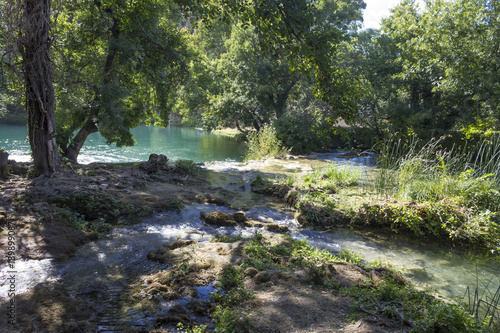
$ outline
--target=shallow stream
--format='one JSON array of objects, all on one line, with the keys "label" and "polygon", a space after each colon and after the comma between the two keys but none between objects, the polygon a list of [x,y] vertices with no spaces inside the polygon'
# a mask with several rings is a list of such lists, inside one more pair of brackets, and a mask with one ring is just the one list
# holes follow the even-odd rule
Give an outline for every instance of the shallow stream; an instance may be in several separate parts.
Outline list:
[{"label": "shallow stream", "polygon": [[[480,286],[480,291],[484,291],[486,286],[491,287],[492,293],[500,284],[499,267],[466,258],[458,251],[454,251],[434,243],[430,244],[407,236],[366,231],[362,233],[343,229],[324,231],[299,228],[290,210],[283,204],[274,199],[256,194],[250,191],[249,183],[259,172],[267,175],[305,172],[330,160],[335,160],[335,155],[323,154],[308,158],[298,158],[294,160],[276,160],[264,162],[238,163],[220,162],[208,163],[204,175],[213,184],[236,192],[231,204],[233,208],[223,208],[210,205],[191,205],[183,208],[181,212],[168,212],[155,214],[138,224],[116,229],[105,238],[82,245],[71,259],[65,262],[56,264],[49,260],[18,262],[16,267],[21,280],[17,282],[25,291],[41,282],[59,280],[64,282],[71,294],[79,298],[97,298],[101,307],[95,322],[99,327],[98,332],[117,332],[124,326],[148,327],[152,321],[151,314],[140,312],[132,306],[121,302],[121,296],[126,293],[130,284],[140,282],[140,277],[168,267],[149,261],[146,257],[148,252],[178,238],[206,241],[215,234],[250,236],[257,231],[251,228],[206,226],[199,218],[200,213],[221,210],[234,212],[244,208],[248,217],[263,220],[270,220],[289,226],[292,236],[300,239],[305,238],[313,245],[336,253],[342,249],[359,252],[369,261],[377,259],[404,270],[404,275],[421,286],[435,288],[439,294],[449,298],[462,297],[467,286]],[[374,159],[369,156],[349,161],[352,166],[368,170]],[[4,295],[7,285],[0,286],[0,295]],[[205,295],[210,291],[210,286],[205,290],[200,290],[200,294]],[[7,275],[7,269],[3,266],[0,275]],[[172,303],[163,303],[162,307],[167,309]]]}]

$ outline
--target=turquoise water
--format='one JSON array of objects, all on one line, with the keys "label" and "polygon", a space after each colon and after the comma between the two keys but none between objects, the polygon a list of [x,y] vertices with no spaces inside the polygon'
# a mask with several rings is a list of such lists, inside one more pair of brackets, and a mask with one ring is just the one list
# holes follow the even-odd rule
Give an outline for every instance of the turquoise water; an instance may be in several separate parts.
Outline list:
[{"label": "turquoise water", "polygon": [[[166,155],[170,160],[189,159],[196,162],[215,161],[241,161],[244,153],[244,145],[228,138],[191,128],[173,127],[162,128],[151,126],[141,126],[132,130],[134,137],[137,142],[135,146],[118,148],[114,145],[107,145],[105,139],[97,133],[90,135],[81,151],[78,159],[78,163],[107,162],[130,162],[147,160],[150,154],[154,153]],[[30,161],[30,147],[27,138],[27,127],[23,125],[0,125],[0,147],[8,151],[11,159],[18,161]]]}]

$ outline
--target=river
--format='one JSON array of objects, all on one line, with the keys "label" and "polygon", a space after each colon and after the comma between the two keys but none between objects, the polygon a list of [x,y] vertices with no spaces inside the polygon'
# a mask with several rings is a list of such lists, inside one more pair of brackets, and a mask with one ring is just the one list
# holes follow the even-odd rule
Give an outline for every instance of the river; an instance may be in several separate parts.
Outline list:
[{"label": "river", "polygon": [[[196,162],[217,161],[241,161],[245,148],[243,144],[226,137],[191,128],[187,128],[171,126],[164,128],[152,126],[141,126],[131,130],[137,143],[131,147],[118,147],[114,145],[107,145],[105,139],[98,133],[91,134],[86,141],[79,155],[78,162],[85,164],[95,162],[131,162],[147,160],[151,153],[163,154],[171,160],[188,159]],[[27,127],[23,125],[6,125],[0,124],[0,148],[7,150],[11,159],[21,162],[29,161],[31,151],[27,136]]]},{"label": "river", "polygon": [[[237,193],[231,204],[235,207],[246,207],[249,218],[270,219],[290,227],[292,236],[299,239],[306,238],[313,245],[336,253],[342,249],[346,249],[361,253],[368,261],[378,259],[403,270],[403,274],[422,288],[428,287],[436,289],[438,293],[448,298],[462,297],[466,288],[479,286],[481,293],[488,289],[493,293],[500,284],[499,265],[464,257],[459,250],[405,236],[387,233],[338,229],[327,231],[299,228],[291,211],[275,199],[255,194],[250,191],[249,183],[257,173],[273,174],[292,173],[301,173],[328,162],[348,163],[367,172],[373,167],[373,156],[349,160],[338,159],[335,154],[321,154],[289,160],[272,160],[241,163],[242,147],[236,142],[195,130],[172,127],[165,129],[141,127],[133,131],[139,145],[129,148],[106,147],[104,139],[94,136],[82,152],[81,162],[113,162],[145,160],[152,153],[162,153],[171,159],[192,159],[198,162],[209,161],[219,161],[205,164],[204,176],[215,186],[220,186]],[[148,323],[148,314],[137,313],[117,302],[126,285],[133,282],[138,276],[162,268],[146,259],[146,254],[166,242],[172,241],[180,237],[202,241],[217,233],[251,235],[255,230],[230,227],[216,228],[204,225],[199,218],[200,212],[214,210],[222,208],[203,205],[193,205],[183,208],[181,212],[168,212],[155,214],[136,225],[117,229],[102,239],[84,244],[67,262],[55,263],[50,260],[32,260],[18,262],[22,287],[25,291],[40,282],[62,279],[74,294],[103,290],[108,308],[98,319],[102,331],[112,331],[125,320]],[[14,158],[24,159],[29,152],[20,129],[0,127],[0,146],[6,147]],[[0,272],[0,277],[8,272],[4,266]],[[0,285],[1,295],[6,287]],[[229,208],[222,209],[235,212]]]}]

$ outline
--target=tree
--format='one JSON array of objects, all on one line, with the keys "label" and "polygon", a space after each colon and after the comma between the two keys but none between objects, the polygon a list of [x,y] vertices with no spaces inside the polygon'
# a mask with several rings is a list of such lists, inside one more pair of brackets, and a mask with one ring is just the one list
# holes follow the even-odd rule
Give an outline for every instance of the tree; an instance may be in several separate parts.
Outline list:
[{"label": "tree", "polygon": [[217,90],[209,97],[211,101],[211,108],[204,114],[204,118],[213,117],[217,118],[219,123],[225,119],[233,119],[238,127],[252,125],[258,131],[265,124],[270,123],[272,119],[279,119],[286,110],[288,97],[301,76],[297,73],[291,71],[287,63],[272,55],[265,55],[260,46],[254,29],[250,26],[245,29],[238,25],[234,25],[230,38],[225,41],[226,52],[211,61],[215,80],[218,84]]},{"label": "tree", "polygon": [[[182,78],[185,71],[183,34],[179,26],[168,19],[180,12],[196,21],[202,18],[206,21],[229,21],[236,18],[255,27],[261,47],[278,56],[292,69],[296,68],[315,77],[317,94],[336,107],[338,112],[331,117],[348,116],[352,113],[346,76],[334,63],[335,48],[348,26],[345,13],[352,12],[360,16],[359,10],[363,5],[362,0],[345,0],[341,3],[328,0],[313,2],[306,0],[291,0],[285,1],[269,0],[242,4],[238,1],[194,2],[149,0],[132,2],[123,0],[89,0],[61,2],[53,9],[49,1],[26,0],[22,39],[20,44],[27,96],[26,101],[29,110],[30,134],[36,167],[44,173],[55,172],[58,167],[58,156],[54,136],[56,134],[65,157],[76,162],[80,150],[89,134],[98,131],[112,144],[129,145],[135,143],[129,130],[143,122],[165,124],[173,102],[172,91]],[[53,111],[52,69],[49,50],[54,46],[53,60],[56,65],[55,86],[58,125],[56,132]],[[55,24],[54,36],[48,38],[52,11]],[[330,12],[321,12],[322,6],[329,6]],[[346,4],[352,4],[356,10],[349,9]],[[44,26],[34,27],[43,21]]]},{"label": "tree", "polygon": [[[264,124],[281,117],[286,110],[290,95],[298,82],[303,79],[314,87],[313,92],[329,104],[328,117],[331,122],[340,117],[351,120],[355,115],[355,84],[344,70],[339,68],[337,60],[337,48],[339,43],[346,38],[347,32],[356,27],[354,23],[361,19],[360,9],[364,8],[364,3],[360,1],[335,1],[325,0],[316,2],[300,1],[269,1],[256,3],[230,26],[232,32],[226,35],[227,39],[223,46],[219,45],[215,54],[208,50],[213,47],[204,43],[197,43],[201,48],[206,47],[208,56],[202,58],[204,66],[194,66],[193,69],[202,71],[192,74],[197,78],[211,76],[216,84],[210,83],[204,91],[206,95],[203,118],[206,126],[213,127],[221,124],[229,118],[238,125],[252,125],[257,129]],[[202,30],[196,30],[195,34],[200,33],[200,40],[205,34],[202,26]]]},{"label": "tree", "polygon": [[129,129],[137,126],[142,122],[154,122],[159,125],[168,123],[168,116],[171,106],[173,90],[184,76],[185,71],[184,54],[184,43],[180,27],[174,23],[169,22],[171,8],[165,2],[152,0],[135,2],[121,1],[98,1],[68,2],[64,4],[59,15],[60,22],[57,33],[57,83],[56,87],[58,99],[58,138],[65,157],[71,161],[76,162],[80,150],[88,136],[97,131],[110,142],[122,146],[135,144]]},{"label": "tree", "polygon": [[55,124],[54,109],[55,101],[53,85],[53,70],[50,57],[51,45],[50,36],[51,0],[23,0],[21,31],[19,39],[25,90],[25,104],[28,111],[28,131],[35,170],[39,173],[47,175],[56,171],[60,168],[60,159],[55,138]]},{"label": "tree", "polygon": [[[498,19],[499,15],[498,1],[477,0],[445,1],[441,0],[427,1],[425,9],[419,10],[415,1],[402,1],[393,11],[391,16],[383,21],[381,34],[377,41],[384,39],[396,51],[388,54],[397,54],[391,60],[397,72],[393,72],[390,79],[386,81],[391,86],[392,93],[386,94],[387,90],[378,90],[388,96],[379,100],[377,108],[387,104],[386,119],[392,129],[404,133],[413,132],[423,137],[437,136],[479,123],[498,124],[499,114],[499,92],[500,77],[498,69],[499,55]],[[379,51],[374,49],[371,58]]]},{"label": "tree", "polygon": [[341,61],[342,67],[347,69],[353,77],[357,79],[360,88],[359,91],[358,108],[359,116],[357,122],[360,126],[367,127],[373,130],[376,137],[381,138],[385,132],[389,130],[389,115],[397,100],[397,95],[395,75],[401,72],[401,65],[397,60],[400,54],[393,40],[386,34],[382,34],[376,30],[370,29],[354,33],[351,39],[341,45]]}]

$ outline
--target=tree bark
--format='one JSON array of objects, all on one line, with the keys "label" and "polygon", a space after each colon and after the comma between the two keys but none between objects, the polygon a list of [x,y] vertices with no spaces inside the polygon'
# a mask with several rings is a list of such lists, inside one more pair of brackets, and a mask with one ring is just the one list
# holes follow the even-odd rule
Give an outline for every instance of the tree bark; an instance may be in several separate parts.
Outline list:
[{"label": "tree bark", "polygon": [[9,174],[8,159],[9,154],[4,150],[2,149],[0,149],[0,178],[7,178],[8,174]]},{"label": "tree bark", "polygon": [[53,70],[50,58],[50,26],[51,0],[24,0],[23,5],[23,14],[21,26],[20,48],[22,57],[22,65],[25,84],[25,92],[26,106],[28,113],[28,131],[34,165],[37,174],[48,175],[58,171],[61,166],[56,141],[53,135],[55,131],[54,105],[55,101],[53,85]]}]

